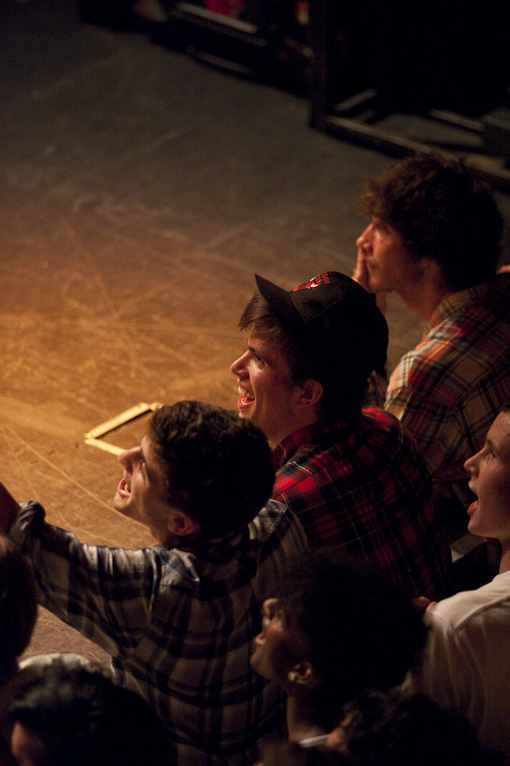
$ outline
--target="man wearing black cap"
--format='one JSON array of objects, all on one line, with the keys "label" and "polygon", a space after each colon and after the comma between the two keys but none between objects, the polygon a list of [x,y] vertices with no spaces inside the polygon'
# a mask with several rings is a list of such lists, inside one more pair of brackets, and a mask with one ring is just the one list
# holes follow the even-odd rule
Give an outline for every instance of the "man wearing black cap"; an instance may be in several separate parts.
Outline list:
[{"label": "man wearing black cap", "polygon": [[249,333],[247,350],[230,368],[237,377],[240,396],[237,405],[241,417],[251,419],[264,430],[272,448],[277,471],[273,498],[287,503],[300,518],[311,544],[333,545],[377,563],[412,596],[433,594],[438,599],[449,593],[451,560],[449,549],[436,520],[430,478],[417,446],[398,421],[380,409],[362,409],[367,380],[372,371],[381,371],[385,364],[389,329],[371,294],[347,276],[336,272],[325,272],[289,292],[256,275],[258,290],[244,311],[238,326]]}]

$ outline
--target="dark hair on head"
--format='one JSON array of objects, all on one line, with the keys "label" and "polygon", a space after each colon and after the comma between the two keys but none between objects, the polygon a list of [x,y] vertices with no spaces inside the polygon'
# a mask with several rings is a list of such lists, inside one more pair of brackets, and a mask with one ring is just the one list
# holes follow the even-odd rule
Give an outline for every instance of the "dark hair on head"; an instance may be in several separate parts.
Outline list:
[{"label": "dark hair on head", "polygon": [[479,745],[475,731],[466,718],[459,713],[441,707],[430,699],[420,694],[408,695],[399,690],[384,691],[371,689],[344,705],[339,723],[342,733],[338,746],[338,751],[344,755],[346,762],[354,766],[449,766],[453,763],[460,763],[464,766],[497,766],[501,761],[494,758]]},{"label": "dark hair on head", "polygon": [[437,261],[441,268],[448,286],[461,290],[494,278],[499,256],[503,222],[495,200],[485,183],[460,159],[434,154],[428,155],[416,155],[409,157],[390,167],[375,179],[369,180],[359,202],[360,211],[365,215],[379,217],[403,235],[408,254],[417,258],[430,257]]},{"label": "dark hair on head", "polygon": [[[359,417],[368,385],[366,371],[355,366],[348,367],[341,358],[335,358],[330,354],[327,359],[324,354],[315,354],[313,344],[288,321],[280,314],[273,310],[260,293],[256,292],[246,307],[239,321],[239,330],[254,332],[258,335],[269,338],[283,353],[290,370],[289,387],[302,385],[309,379],[319,380],[323,387],[323,394],[318,407],[318,419],[333,421],[340,420],[351,422]],[[377,372],[385,377],[384,368]]]},{"label": "dark hair on head", "polygon": [[337,744],[324,743],[311,746],[282,740],[267,743],[262,749],[262,761],[265,766],[451,766],[454,762],[466,766],[503,766],[503,758],[498,754],[486,751],[478,742],[475,731],[466,718],[461,714],[441,707],[427,697],[420,695],[408,695],[398,690],[385,691],[369,690],[343,707],[338,723],[341,733]]},{"label": "dark hair on head", "polygon": [[509,400],[504,403],[503,404],[499,412],[506,413],[510,412],[510,400]]},{"label": "dark hair on head", "polygon": [[239,418],[237,414],[221,408],[195,401],[182,401],[170,406],[163,406],[154,413],[150,421],[148,434],[154,445],[156,459],[162,466],[165,478],[166,503],[184,512],[200,524],[202,535],[207,538],[218,537],[238,530],[251,521],[266,503],[272,492],[275,477],[270,448],[262,431],[249,420]]},{"label": "dark hair on head", "polygon": [[116,685],[100,671],[77,664],[70,664],[57,658],[42,669],[38,678],[22,691],[10,706],[10,718],[36,735],[41,747],[39,766],[151,766],[158,763],[168,763],[168,739],[164,726],[152,709],[138,694]]},{"label": "dark hair on head", "polygon": [[286,621],[305,641],[308,647],[308,659],[320,679],[319,698],[325,702],[325,708],[337,712],[339,705],[370,687],[387,689],[403,681],[406,674],[413,665],[426,642],[427,632],[424,622],[407,597],[379,570],[371,568],[366,562],[344,555],[340,550],[321,547],[301,554],[290,565],[275,592],[281,602]]},{"label": "dark hair on head", "polygon": [[28,645],[36,622],[37,614],[36,588],[32,566],[28,560],[7,537],[0,536],[0,682],[4,681],[13,674],[16,668],[17,658],[21,655]]}]

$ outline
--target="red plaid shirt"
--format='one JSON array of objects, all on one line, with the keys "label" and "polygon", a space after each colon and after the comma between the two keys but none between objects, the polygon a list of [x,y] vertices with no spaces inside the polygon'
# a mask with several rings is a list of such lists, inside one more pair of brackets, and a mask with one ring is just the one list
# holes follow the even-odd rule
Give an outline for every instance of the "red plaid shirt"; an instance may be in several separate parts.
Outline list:
[{"label": "red plaid shirt", "polygon": [[273,498],[288,504],[298,516],[312,545],[322,544],[344,549],[380,566],[392,579],[414,597],[421,595],[437,600],[450,593],[451,557],[449,547],[436,520],[430,477],[415,441],[405,430],[397,419],[380,409],[368,408],[363,411],[356,429],[341,423],[331,426],[320,423],[301,429],[288,437],[273,451],[277,473]]},{"label": "red plaid shirt", "polygon": [[[445,299],[434,312],[425,338],[415,349],[404,355],[389,381],[384,408],[399,418],[418,441],[435,484],[454,490],[466,508],[473,498],[467,486],[469,477],[463,466],[464,462],[482,447],[487,433],[502,404],[510,398],[510,273],[498,275],[490,289],[486,283],[454,294]],[[441,487],[436,494],[445,494]]]}]

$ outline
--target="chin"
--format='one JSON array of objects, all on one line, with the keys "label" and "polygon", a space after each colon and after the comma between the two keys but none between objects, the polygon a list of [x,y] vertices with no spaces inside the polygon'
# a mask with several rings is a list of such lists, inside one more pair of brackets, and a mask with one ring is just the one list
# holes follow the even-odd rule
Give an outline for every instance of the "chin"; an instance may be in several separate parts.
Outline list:
[{"label": "chin", "polygon": [[257,650],[250,656],[250,666],[256,673],[262,677],[268,679],[268,674],[264,673],[263,662],[263,658]]},{"label": "chin", "polygon": [[113,505],[114,509],[121,514],[128,518],[132,518],[132,515],[130,511],[129,507],[124,504],[116,498],[114,498]]}]

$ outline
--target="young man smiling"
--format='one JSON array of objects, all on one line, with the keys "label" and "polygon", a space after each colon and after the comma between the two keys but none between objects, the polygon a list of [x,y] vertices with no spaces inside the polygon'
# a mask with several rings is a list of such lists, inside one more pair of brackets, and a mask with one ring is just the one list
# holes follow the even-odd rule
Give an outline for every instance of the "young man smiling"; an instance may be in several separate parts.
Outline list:
[{"label": "young man smiling", "polygon": [[388,334],[386,322],[371,295],[350,278],[337,272],[325,272],[290,292],[256,275],[258,290],[241,317],[240,328],[249,332],[247,351],[230,366],[238,381],[240,416],[261,426],[270,442],[277,471],[273,498],[286,503],[299,516],[311,544],[337,547],[376,563],[412,596],[434,593],[448,594],[450,579],[450,551],[436,522],[430,478],[415,442],[396,419],[379,409],[361,410],[369,374],[385,366]]},{"label": "young man smiling", "polygon": [[498,539],[501,546],[499,574],[489,583],[477,589],[460,593],[430,606],[426,615],[430,628],[428,649],[422,664],[412,677],[413,690],[425,693],[441,705],[462,712],[472,723],[482,744],[504,753],[504,763],[510,763],[510,730],[508,726],[508,712],[510,704],[510,663],[508,649],[510,642],[510,403],[506,403],[495,419],[488,432],[484,445],[480,451],[466,461],[465,468],[469,475],[469,486],[476,499],[469,505],[469,531],[474,534]]},{"label": "young man smiling", "polygon": [[269,500],[274,480],[271,453],[264,435],[252,422],[239,420],[234,413],[197,402],[182,402],[155,411],[141,445],[119,456],[124,472],[114,498],[115,509],[149,527],[158,544],[137,551],[85,545],[72,533],[46,523],[44,509],[36,502],[19,505],[0,483],[0,527],[35,564],[40,603],[110,653],[114,681],[143,695],[169,729],[173,761],[180,766],[239,766],[256,762],[260,737],[278,732],[283,720],[276,687],[261,681],[250,668],[251,643],[258,632],[261,601],[271,594],[274,583],[288,557],[306,548],[306,539],[298,520],[282,505]]},{"label": "young man smiling", "polygon": [[441,501],[442,515],[453,539],[466,530],[469,493],[463,465],[466,459],[479,449],[501,403],[510,397],[510,273],[496,274],[502,228],[502,218],[490,191],[459,159],[417,155],[401,161],[370,181],[360,199],[360,209],[371,221],[357,240],[357,261],[354,277],[362,286],[376,294],[378,304],[383,308],[386,294],[393,291],[399,295],[410,309],[427,323],[422,342],[403,356],[388,382],[384,405],[385,409],[400,419],[418,441],[434,483],[435,496]]}]

